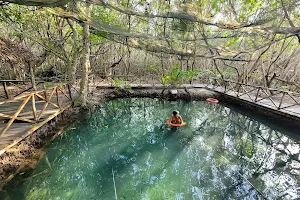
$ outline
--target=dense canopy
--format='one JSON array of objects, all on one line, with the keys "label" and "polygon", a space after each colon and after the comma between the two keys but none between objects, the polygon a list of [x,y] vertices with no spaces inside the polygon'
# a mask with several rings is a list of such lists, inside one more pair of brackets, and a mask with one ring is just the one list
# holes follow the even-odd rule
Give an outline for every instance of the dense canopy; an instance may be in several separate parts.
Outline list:
[{"label": "dense canopy", "polygon": [[148,0],[92,0],[86,1],[66,0],[62,1],[52,0],[11,0],[2,2],[0,13],[1,24],[8,28],[2,30],[1,34],[26,43],[38,57],[45,58],[45,62],[40,62],[41,66],[35,66],[37,75],[43,75],[45,71],[55,71],[56,75],[65,78],[66,74],[72,80],[76,79],[77,64],[88,63],[83,61],[86,54],[90,54],[88,59],[90,64],[84,71],[88,73],[107,76],[112,74],[125,75],[133,75],[141,78],[151,76],[159,80],[175,68],[179,68],[183,71],[191,71],[199,76],[228,78],[243,82],[264,85],[270,87],[286,87],[286,82],[296,86],[299,79],[299,64],[300,20],[299,1],[275,0],[262,1],[246,0],[232,0],[228,1],[220,0],[160,0],[156,1]]}]

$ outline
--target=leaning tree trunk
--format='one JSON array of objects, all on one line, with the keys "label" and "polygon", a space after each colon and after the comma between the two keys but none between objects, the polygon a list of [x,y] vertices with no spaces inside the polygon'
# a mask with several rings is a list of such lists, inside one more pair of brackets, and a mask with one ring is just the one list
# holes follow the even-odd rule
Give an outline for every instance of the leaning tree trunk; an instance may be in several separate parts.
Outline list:
[{"label": "leaning tree trunk", "polygon": [[80,89],[80,97],[79,97],[82,106],[86,106],[87,102],[88,86],[88,74],[90,67],[90,46],[88,37],[89,33],[89,25],[87,21],[88,21],[90,14],[90,5],[88,2],[86,5],[86,19],[83,26],[83,48],[82,55],[83,59],[82,70],[81,80]]}]

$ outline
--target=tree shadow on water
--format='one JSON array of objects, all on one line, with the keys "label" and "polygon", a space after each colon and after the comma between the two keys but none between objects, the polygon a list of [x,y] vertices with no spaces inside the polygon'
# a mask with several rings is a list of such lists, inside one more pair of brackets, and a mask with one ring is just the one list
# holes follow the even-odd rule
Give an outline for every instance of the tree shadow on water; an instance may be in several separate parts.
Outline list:
[{"label": "tree shadow on water", "polygon": [[[119,177],[124,177],[123,173],[128,173],[128,168],[131,168],[138,160],[146,158],[148,153],[167,150],[167,156],[164,157],[164,163],[162,168],[152,171],[150,170],[151,176],[160,175],[164,169],[171,165],[179,153],[182,152],[183,148],[180,138],[180,134],[181,132],[179,128],[166,128],[166,124],[161,126],[155,126],[153,132],[147,132],[147,137],[140,138],[135,142],[139,146],[133,151],[128,151],[128,148],[130,148],[130,144],[124,147],[115,155],[111,154],[110,158],[106,161],[104,165],[98,167],[93,173],[98,174],[103,177],[100,182],[94,182],[93,185],[101,186],[101,190],[107,194],[108,193],[114,196],[114,190],[111,184],[113,180],[112,171],[113,168],[115,180]],[[133,177],[128,174],[126,180],[130,181]],[[148,138],[154,136],[155,142],[151,144],[151,139]],[[148,184],[143,184],[141,191],[145,189]],[[156,162],[157,157],[153,157],[155,162]],[[122,155],[122,158],[119,156]],[[155,163],[153,165],[155,166]]]}]

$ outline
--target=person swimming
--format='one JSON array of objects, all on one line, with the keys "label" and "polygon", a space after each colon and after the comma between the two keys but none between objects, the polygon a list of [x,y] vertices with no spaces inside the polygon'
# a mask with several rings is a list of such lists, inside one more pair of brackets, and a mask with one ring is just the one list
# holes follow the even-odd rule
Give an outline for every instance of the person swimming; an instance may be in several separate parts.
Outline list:
[{"label": "person swimming", "polygon": [[183,122],[182,118],[179,114],[179,111],[173,111],[169,121],[171,122],[169,123],[176,124],[182,124]]}]

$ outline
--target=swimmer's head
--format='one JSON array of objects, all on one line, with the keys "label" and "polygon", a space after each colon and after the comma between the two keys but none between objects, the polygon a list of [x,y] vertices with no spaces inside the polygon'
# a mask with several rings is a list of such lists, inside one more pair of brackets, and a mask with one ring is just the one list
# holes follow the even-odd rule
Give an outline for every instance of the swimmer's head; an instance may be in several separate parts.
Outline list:
[{"label": "swimmer's head", "polygon": [[179,113],[180,112],[175,110],[171,113],[175,116],[179,114]]}]

